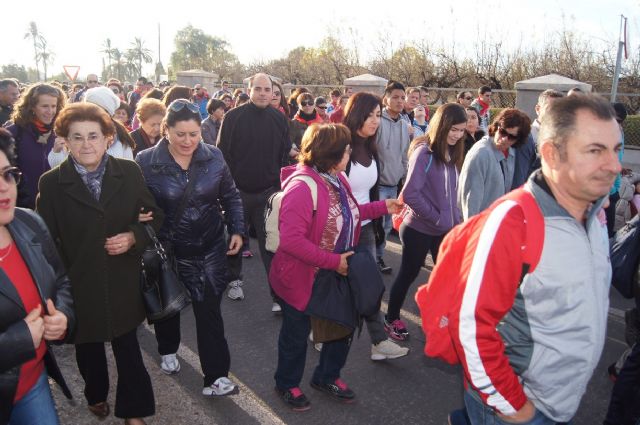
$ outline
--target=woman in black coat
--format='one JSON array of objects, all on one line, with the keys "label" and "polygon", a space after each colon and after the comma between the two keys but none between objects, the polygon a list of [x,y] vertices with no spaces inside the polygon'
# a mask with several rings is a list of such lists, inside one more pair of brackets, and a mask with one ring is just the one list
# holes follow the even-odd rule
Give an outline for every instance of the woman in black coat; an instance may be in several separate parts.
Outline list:
[{"label": "woman in black coat", "polygon": [[51,352],[48,345],[71,335],[75,320],[70,284],[52,240],[42,219],[30,210],[15,208],[20,171],[11,165],[13,161],[9,137],[3,133],[0,137],[0,424],[58,424],[58,419],[48,383],[47,374],[58,382],[66,396],[72,397]]},{"label": "woman in black coat", "polygon": [[[203,394],[209,396],[221,396],[235,393],[238,387],[228,379],[230,359],[220,308],[221,296],[227,285],[226,272],[226,255],[236,255],[242,246],[243,222],[243,210],[240,196],[220,150],[201,141],[200,117],[198,107],[183,99],[177,99],[169,105],[163,124],[164,138],[155,146],[140,153],[136,159],[141,168],[148,186],[160,207],[164,210],[166,218],[158,236],[163,243],[171,245],[177,261],[180,278],[190,292],[195,316],[199,356],[204,376]],[[155,325],[158,350],[162,357],[161,369],[168,374],[178,372],[180,367],[176,355],[180,340],[180,319],[178,315]],[[231,243],[227,245],[224,235],[225,220],[222,211],[226,214]]]},{"label": "woman in black coat", "polygon": [[91,412],[100,417],[108,416],[110,410],[107,400],[109,382],[104,342],[111,342],[119,373],[116,394],[115,416],[126,419],[127,424],[144,424],[141,418],[155,414],[155,405],[151,383],[143,362],[136,334],[137,326],[146,318],[140,287],[141,254],[150,241],[143,225],[138,221],[141,208],[145,213],[152,212],[153,219],[150,224],[157,229],[161,223],[163,215],[148,190],[138,166],[132,161],[112,157],[105,152],[115,132],[111,119],[103,109],[90,103],[74,103],[62,110],[55,124],[56,134],[65,139],[71,155],[61,164],[41,177],[37,209],[49,228],[69,272],[77,314],[77,331],[73,339],[76,346],[76,358],[80,372],[85,381],[85,395]]}]

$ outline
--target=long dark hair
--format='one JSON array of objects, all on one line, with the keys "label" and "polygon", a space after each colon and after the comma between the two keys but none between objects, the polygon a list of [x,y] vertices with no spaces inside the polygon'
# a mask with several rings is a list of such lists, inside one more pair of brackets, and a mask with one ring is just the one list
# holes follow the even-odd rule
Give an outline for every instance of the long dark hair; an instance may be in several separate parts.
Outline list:
[{"label": "long dark hair", "polygon": [[[361,129],[371,113],[375,110],[377,105],[382,110],[382,103],[380,98],[370,93],[362,92],[358,92],[350,97],[345,108],[345,112],[343,120],[343,124],[348,127],[351,132],[352,141],[358,136],[357,131]],[[376,143],[375,142],[376,135],[375,134],[365,139],[365,148],[370,155],[375,158],[377,155]]]},{"label": "long dark hair", "polygon": [[462,105],[455,103],[448,103],[439,107],[432,118],[426,135],[413,140],[409,148],[408,157],[421,144],[428,144],[435,157],[442,162],[447,162],[447,152],[449,149],[450,160],[459,170],[462,166],[464,158],[464,137],[461,137],[451,150],[447,142],[449,132],[453,125],[462,124],[467,122],[467,117],[465,109]]}]

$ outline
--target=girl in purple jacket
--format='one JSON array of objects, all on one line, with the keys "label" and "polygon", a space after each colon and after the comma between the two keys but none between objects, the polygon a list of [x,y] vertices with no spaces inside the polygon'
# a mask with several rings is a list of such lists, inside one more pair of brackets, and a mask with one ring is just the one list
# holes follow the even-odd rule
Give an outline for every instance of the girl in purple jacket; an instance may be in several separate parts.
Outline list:
[{"label": "girl in purple jacket", "polygon": [[428,132],[425,136],[414,139],[409,148],[409,162],[407,179],[402,191],[403,200],[409,209],[398,232],[403,246],[401,265],[398,275],[391,288],[387,314],[385,320],[385,328],[391,337],[397,340],[406,340],[409,336],[406,326],[400,318],[400,312],[408,290],[418,274],[429,251],[435,263],[441,241],[449,230],[461,221],[461,214],[457,205],[458,174],[464,158],[464,134],[467,122],[467,116],[463,107],[458,104],[449,103],[438,108],[431,121]]}]

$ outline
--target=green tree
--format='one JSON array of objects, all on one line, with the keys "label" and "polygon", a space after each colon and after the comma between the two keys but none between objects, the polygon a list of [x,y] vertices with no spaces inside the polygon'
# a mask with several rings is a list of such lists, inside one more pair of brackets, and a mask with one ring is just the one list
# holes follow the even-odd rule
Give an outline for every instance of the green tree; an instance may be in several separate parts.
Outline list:
[{"label": "green tree", "polygon": [[6,65],[2,65],[0,69],[0,78],[14,78],[21,82],[28,82],[28,74],[26,69],[24,65],[12,64],[8,64]]},{"label": "green tree", "polygon": [[178,31],[174,40],[175,45],[175,49],[171,56],[171,66],[172,72],[196,68],[211,72],[217,73],[220,78],[229,78],[244,68],[236,56],[229,49],[230,47],[227,41],[221,38],[212,36],[207,34],[201,30],[190,25]]}]

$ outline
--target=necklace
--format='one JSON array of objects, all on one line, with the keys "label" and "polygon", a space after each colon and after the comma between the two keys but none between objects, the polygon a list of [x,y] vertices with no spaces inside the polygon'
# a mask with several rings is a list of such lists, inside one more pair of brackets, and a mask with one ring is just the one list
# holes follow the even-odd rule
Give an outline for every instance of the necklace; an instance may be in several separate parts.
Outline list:
[{"label": "necklace", "polygon": [[6,252],[5,254],[0,256],[0,262],[2,262],[8,257],[11,252],[13,244],[12,242],[11,242],[8,247]]}]

